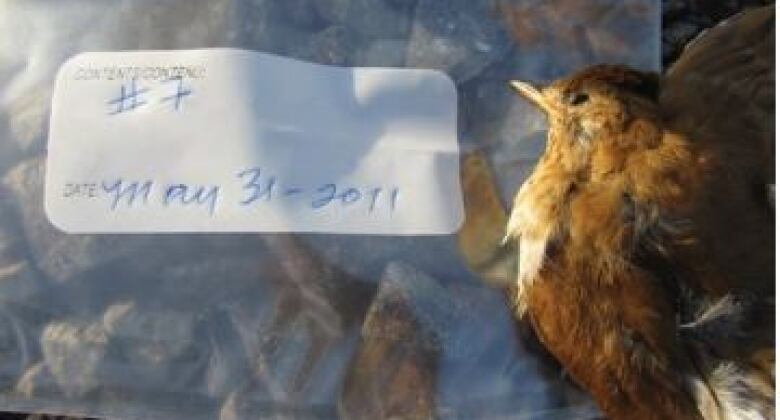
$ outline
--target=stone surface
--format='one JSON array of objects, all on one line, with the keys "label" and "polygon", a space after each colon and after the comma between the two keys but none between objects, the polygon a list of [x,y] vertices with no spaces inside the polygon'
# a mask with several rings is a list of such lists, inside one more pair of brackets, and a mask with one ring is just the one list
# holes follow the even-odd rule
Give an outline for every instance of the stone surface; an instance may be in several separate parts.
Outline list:
[{"label": "stone surface", "polygon": [[362,318],[371,300],[376,287],[367,278],[350,273],[343,267],[328,261],[319,254],[319,250],[296,236],[287,234],[265,235],[263,239],[268,249],[269,254],[276,258],[284,275],[281,277],[286,285],[292,287],[302,302],[302,307],[313,320],[331,333],[339,333],[348,329]]},{"label": "stone surface", "polygon": [[346,418],[426,418],[452,415],[467,418],[500,417],[526,413],[530,416],[552,410],[571,413],[577,411],[597,413],[586,398],[574,399],[569,395],[579,395],[570,384],[560,381],[560,373],[553,369],[541,368],[545,365],[516,336],[514,322],[507,313],[495,309],[507,306],[502,293],[465,283],[446,284],[406,264],[394,262],[388,265],[380,282],[379,289],[363,325],[359,347],[351,363],[341,396],[340,414]]},{"label": "stone surface", "polygon": [[3,148],[10,148],[9,145],[16,145],[19,151],[25,151],[42,148],[46,140],[46,130],[48,126],[49,100],[51,93],[51,87],[38,86],[38,88],[25,95],[19,96],[8,105],[7,121],[11,142],[3,141]]},{"label": "stone surface", "polygon": [[103,315],[101,325],[109,339],[111,353],[104,370],[103,376],[106,384],[121,390],[180,392],[191,389],[192,383],[200,377],[209,357],[209,347],[207,342],[201,342],[196,334],[197,322],[193,311],[182,312],[130,302],[122,302],[110,306]]},{"label": "stone surface", "polygon": [[[374,285],[356,280],[324,262],[303,243],[290,234],[263,236],[270,262],[264,266],[272,269],[261,278],[262,289],[224,305],[211,319],[207,328],[212,347],[207,374],[208,392],[230,396],[222,408],[222,418],[250,418],[253,410],[270,415],[285,413],[306,413],[310,406],[316,412],[334,401],[353,347],[358,328],[374,290]],[[232,377],[226,376],[226,372],[233,372]]]},{"label": "stone surface", "polygon": [[100,392],[131,392],[135,390],[146,392],[180,392],[189,388],[208,363],[205,346],[209,343],[199,344],[195,334],[196,322],[193,314],[161,309],[140,307],[134,302],[122,302],[109,306],[99,321],[80,320],[53,321],[43,329],[40,341],[46,367],[64,394],[70,397],[84,397],[100,388]]},{"label": "stone surface", "polygon": [[264,283],[280,275],[278,266],[273,259],[269,258],[262,248],[253,246],[251,241],[244,242],[252,252],[243,255],[224,250],[215,251],[211,257],[185,259],[151,267],[146,274],[155,279],[156,283],[152,291],[157,294],[156,298],[173,307],[186,308],[196,302],[204,308],[218,308],[229,304],[244,296],[256,296],[266,292],[267,287]]},{"label": "stone surface", "polygon": [[324,64],[339,65],[357,65],[361,63],[359,54],[376,41],[384,39],[408,39],[414,10],[415,1],[357,0],[312,0],[266,1],[239,1],[234,6],[235,14],[241,17],[241,23],[230,29],[228,38],[232,46],[261,51]]},{"label": "stone surface", "polygon": [[258,418],[275,420],[296,419],[333,419],[337,418],[335,406],[331,404],[316,404],[294,403],[272,399],[262,384],[251,383],[230,394],[221,409],[219,415],[219,420],[253,420]]},{"label": "stone surface", "polygon": [[15,213],[21,217],[21,224],[36,265],[49,278],[57,282],[63,282],[108,262],[128,255],[131,250],[138,249],[142,241],[138,237],[71,235],[66,234],[50,224],[44,212],[43,198],[45,163],[43,158],[36,158],[19,163],[3,180],[4,187],[13,195],[12,203],[16,205]]},{"label": "stone surface", "polygon": [[13,210],[10,202],[3,199],[3,190],[0,186],[0,302],[21,302],[39,292],[44,285],[39,273],[29,259],[24,235],[18,220],[18,216]]},{"label": "stone surface", "polygon": [[361,38],[367,39],[380,38],[403,38],[409,35],[414,7],[416,0],[318,0],[316,6],[323,17],[332,22],[347,26]]},{"label": "stone surface", "polygon": [[355,64],[359,66],[378,67],[402,67],[405,62],[408,44],[408,41],[401,39],[382,38],[373,42],[364,49],[360,53]]},{"label": "stone surface", "polygon": [[0,302],[21,302],[41,291],[44,285],[39,272],[30,260],[24,233],[19,220],[19,214],[15,211],[10,198],[12,193],[3,187],[0,182]]},{"label": "stone surface", "polygon": [[407,66],[439,69],[448,73],[456,82],[460,83],[474,77],[491,64],[500,59],[511,49],[511,39],[501,26],[497,25],[490,2],[463,0],[440,1],[436,0],[420,0],[417,6],[413,23],[407,55]]},{"label": "stone surface", "polygon": [[[380,288],[363,325],[359,348],[351,363],[345,382],[339,407],[340,416],[347,419],[382,418],[401,418],[420,419],[433,418],[436,410],[435,403],[437,365],[441,350],[441,340],[435,328],[436,321],[418,319],[413,296],[403,286],[407,274],[417,275],[414,280],[430,280],[400,265],[390,265],[380,284]],[[418,287],[424,288],[430,284],[416,283]]]},{"label": "stone surface", "polygon": [[0,265],[0,302],[23,302],[40,292],[44,285],[37,271],[26,260],[21,260],[16,262]]},{"label": "stone surface", "polygon": [[55,393],[57,389],[55,379],[51,374],[45,362],[39,362],[27,369],[19,379],[15,387],[15,393],[28,398],[39,397],[45,395],[51,395]]},{"label": "stone surface", "polygon": [[407,236],[345,235],[299,235],[298,237],[324,264],[338,268],[342,272],[362,283],[371,284],[373,288],[384,272],[388,261],[402,261],[438,278],[445,279],[471,278],[468,269],[459,252],[456,241],[450,236]]},{"label": "stone surface", "polygon": [[356,38],[349,28],[339,25],[333,25],[309,37],[303,47],[290,53],[292,57],[307,61],[323,64],[332,65],[348,66],[353,64],[355,60],[356,42]]},{"label": "stone surface", "polygon": [[143,309],[133,302],[124,302],[113,305],[107,309],[102,319],[102,325],[107,334],[111,337],[112,344],[126,347],[125,353],[131,363],[159,365],[181,356],[193,344],[195,323],[194,314],[161,309],[155,310]]},{"label": "stone surface", "polygon": [[12,388],[17,379],[32,362],[36,352],[30,338],[23,319],[16,313],[10,310],[6,304],[0,311],[0,389],[5,389]]},{"label": "stone surface", "polygon": [[252,380],[252,372],[246,352],[240,337],[226,311],[220,311],[213,314],[206,321],[204,337],[201,341],[208,347],[208,359],[203,381],[203,393],[217,401],[223,401],[233,392]]},{"label": "stone surface", "polygon": [[293,291],[272,298],[270,302],[245,301],[228,309],[227,314],[238,337],[237,341],[241,356],[247,360],[249,381],[256,384],[252,391],[243,391],[241,400],[250,399],[256,404],[322,404],[331,401],[343,374],[351,346],[350,331],[332,330],[330,324],[316,319],[316,312],[311,312]]},{"label": "stone surface", "polygon": [[51,323],[43,331],[41,338],[41,346],[46,365],[64,394],[70,397],[81,397],[98,388],[101,384],[100,371],[101,365],[105,362],[108,346],[108,337],[100,324],[76,320]]}]

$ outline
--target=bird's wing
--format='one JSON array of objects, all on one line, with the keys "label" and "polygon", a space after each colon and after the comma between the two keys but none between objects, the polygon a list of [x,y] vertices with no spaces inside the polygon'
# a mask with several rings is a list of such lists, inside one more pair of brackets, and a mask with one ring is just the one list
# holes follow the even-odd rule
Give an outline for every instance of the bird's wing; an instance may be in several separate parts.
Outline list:
[{"label": "bird's wing", "polygon": [[710,355],[713,359],[740,361],[745,370],[745,377],[766,376],[767,389],[773,389],[774,342],[774,290],[775,240],[774,236],[775,96],[775,16],[774,5],[746,11],[703,33],[686,48],[681,57],[665,75],[660,99],[667,129],[686,138],[707,164],[693,207],[684,214],[692,224],[677,230],[691,235],[667,231],[667,238],[660,235],[669,252],[656,260],[665,262],[675,285],[696,290],[691,295],[700,301],[681,305],[693,311],[691,322],[682,327],[682,331],[689,341],[719,355]]},{"label": "bird's wing", "polygon": [[688,45],[677,62],[671,66],[664,77],[661,104],[672,127],[693,139],[718,143],[725,147],[724,152],[735,154],[733,160],[742,159],[745,165],[760,166],[767,184],[774,184],[775,76],[775,11],[773,5],[746,11],[704,32]]},{"label": "bird's wing", "polygon": [[693,222],[695,242],[679,242],[678,261],[684,261],[698,285],[718,297],[733,291],[747,290],[753,293],[769,293],[774,291],[774,212],[772,206],[774,187],[774,112],[775,12],[773,6],[748,10],[705,32],[690,44],[664,77],[660,101],[667,129],[685,138],[697,152],[704,176],[698,184],[694,207],[687,212]]}]

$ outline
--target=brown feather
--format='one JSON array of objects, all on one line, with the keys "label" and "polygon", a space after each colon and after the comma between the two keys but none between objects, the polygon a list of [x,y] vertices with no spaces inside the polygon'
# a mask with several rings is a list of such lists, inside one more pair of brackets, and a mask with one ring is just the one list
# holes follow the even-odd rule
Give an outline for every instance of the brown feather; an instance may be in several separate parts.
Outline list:
[{"label": "brown feather", "polygon": [[[760,63],[752,67],[741,59],[719,71],[713,54],[691,47],[690,54],[660,85],[656,76],[619,66],[595,66],[558,81],[536,93],[522,87],[547,113],[550,126],[547,147],[536,167],[516,195],[506,233],[519,243],[518,316],[526,315],[543,343],[581,385],[588,389],[608,416],[618,419],[698,419],[737,418],[745,413],[771,413],[775,404],[768,390],[774,391],[774,302],[766,297],[774,295],[774,217],[763,187],[772,181],[774,161],[766,156],[774,147],[766,132],[770,127],[753,116],[741,117],[742,111],[754,112],[747,95],[736,94],[728,100],[744,100],[744,107],[726,110],[719,101],[703,103],[709,93],[690,89],[685,80],[732,72],[743,76],[749,90],[753,83],[775,85]],[[770,28],[773,39],[774,10],[765,9],[713,30],[713,37],[733,32],[751,39],[761,52]],[[718,46],[702,38],[699,46]]]}]

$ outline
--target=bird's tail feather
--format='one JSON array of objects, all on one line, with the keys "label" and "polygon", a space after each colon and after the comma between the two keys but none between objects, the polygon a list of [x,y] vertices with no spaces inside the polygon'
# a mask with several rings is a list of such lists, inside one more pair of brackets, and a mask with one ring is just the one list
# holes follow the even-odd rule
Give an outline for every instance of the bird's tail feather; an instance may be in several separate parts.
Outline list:
[{"label": "bird's tail feather", "polygon": [[727,296],[703,306],[694,320],[681,326],[681,336],[699,373],[698,377],[692,379],[692,388],[704,420],[747,420],[774,419],[774,324],[766,321],[767,316],[774,313],[774,303],[767,299]]}]

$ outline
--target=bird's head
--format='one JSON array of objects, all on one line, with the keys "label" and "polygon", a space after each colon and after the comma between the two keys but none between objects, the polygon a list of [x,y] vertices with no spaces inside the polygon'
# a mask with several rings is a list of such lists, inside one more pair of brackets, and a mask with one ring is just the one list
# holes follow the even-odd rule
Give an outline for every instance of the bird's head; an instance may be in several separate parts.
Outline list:
[{"label": "bird's head", "polygon": [[658,102],[659,81],[657,75],[630,69],[622,66],[602,65],[588,68],[539,89],[530,83],[515,81],[510,83],[514,89],[545,113],[549,124],[547,145],[535,168],[516,193],[507,227],[506,240],[519,240],[518,276],[520,285],[532,282],[549,254],[565,241],[581,241],[587,248],[608,251],[619,246],[624,218],[631,217],[633,199],[637,190],[653,188],[653,177],[669,158],[646,152],[658,149],[664,138]]},{"label": "bird's head", "polygon": [[[605,165],[610,166],[620,163],[613,160],[622,157],[634,150],[651,147],[658,136],[648,131],[658,118],[657,105],[659,89],[659,80],[657,74],[638,71],[619,65],[599,65],[588,68],[541,88],[522,81],[510,81],[512,88],[546,114],[549,125],[548,145],[545,154],[552,153],[568,170],[579,171],[600,163],[600,158],[612,156]],[[613,170],[606,167],[601,170]]]}]

